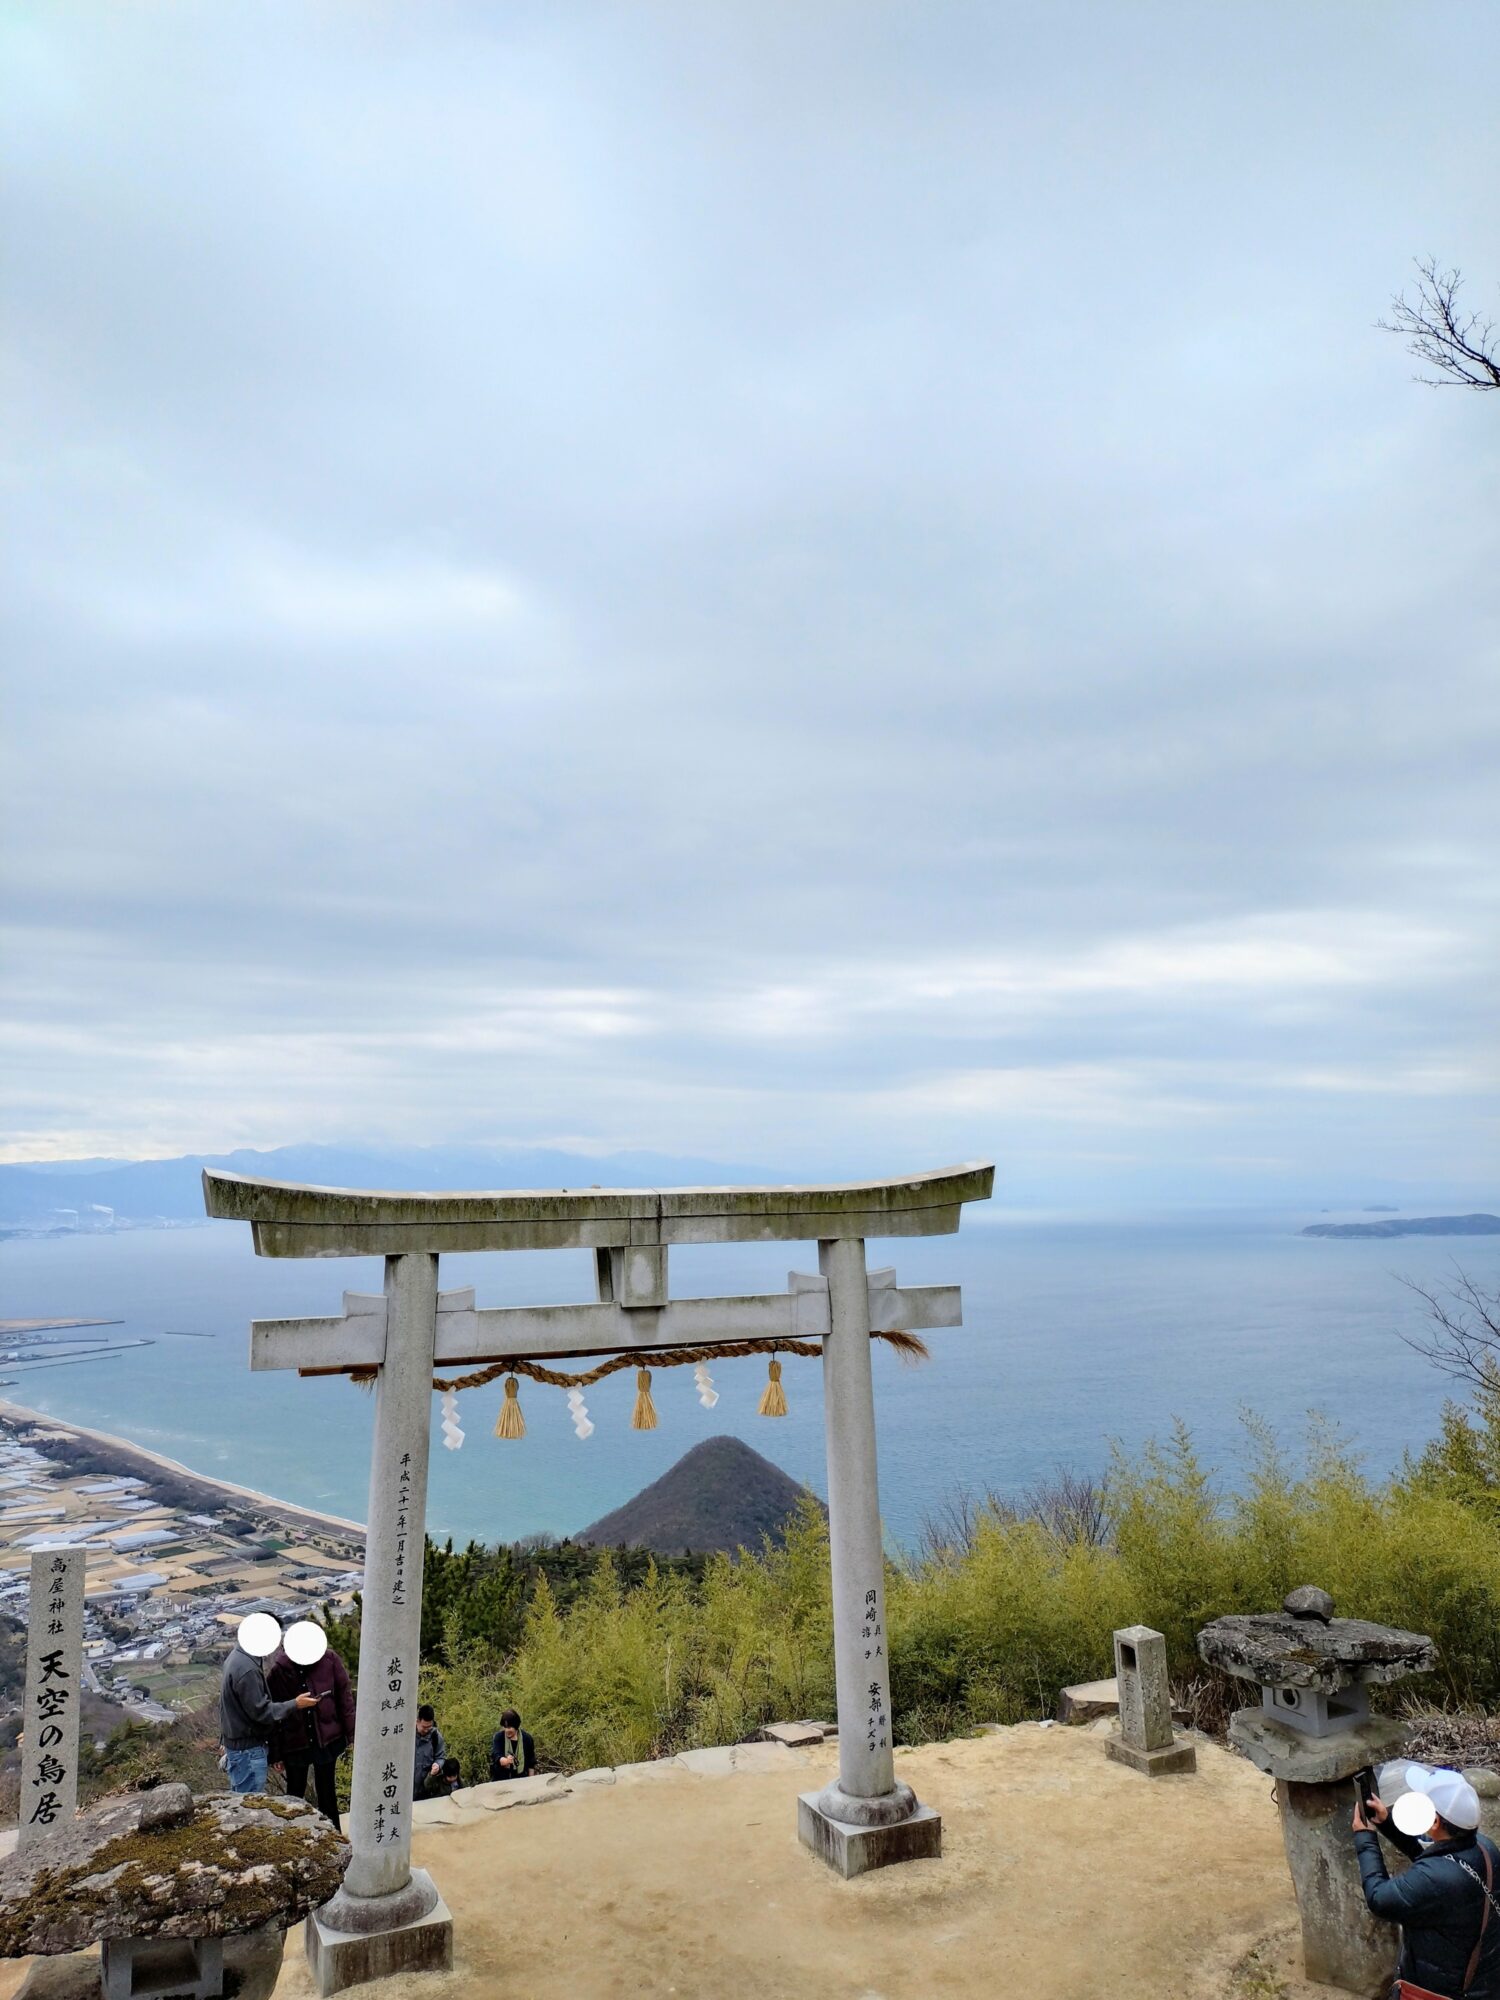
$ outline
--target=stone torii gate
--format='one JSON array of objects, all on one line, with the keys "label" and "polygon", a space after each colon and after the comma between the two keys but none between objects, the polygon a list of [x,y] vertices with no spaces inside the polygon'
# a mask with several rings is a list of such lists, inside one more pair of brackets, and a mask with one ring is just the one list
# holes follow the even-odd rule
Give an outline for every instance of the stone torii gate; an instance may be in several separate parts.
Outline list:
[{"label": "stone torii gate", "polygon": [[[390,1972],[451,1963],[451,1921],[429,1875],[410,1866],[411,1806],[433,1367],[632,1352],[645,1364],[665,1349],[747,1339],[810,1339],[822,1342],[840,1771],[833,1785],[799,1800],[799,1835],[843,1874],[940,1852],[940,1819],[894,1778],[882,1563],[870,1334],[960,1325],[958,1287],[899,1288],[893,1271],[867,1271],[866,1239],[955,1233],[963,1204],[991,1196],[994,1167],[974,1164],[905,1179],[825,1186],[395,1194],[300,1186],[204,1171],[207,1214],[251,1223],[256,1254],[279,1257],[383,1256],[384,1294],[345,1294],[342,1316],[253,1323],[250,1367],[316,1374],[377,1370],[349,1838],[354,1849],[343,1889],[307,1925],[308,1954],[323,1994]],[[472,1290],[440,1292],[437,1265],[443,1252],[592,1249],[598,1301],[587,1304],[478,1310]],[[674,1244],[816,1241],[819,1276],[791,1275],[786,1293],[672,1301],[667,1288],[668,1251]]]}]

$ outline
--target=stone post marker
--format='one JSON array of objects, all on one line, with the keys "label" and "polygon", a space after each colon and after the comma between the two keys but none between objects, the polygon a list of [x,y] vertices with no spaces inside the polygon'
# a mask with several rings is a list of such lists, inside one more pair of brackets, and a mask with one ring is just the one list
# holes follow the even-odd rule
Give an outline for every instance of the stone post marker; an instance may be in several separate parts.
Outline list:
[{"label": "stone post marker", "polygon": [[1195,1747],[1177,1741],[1174,1737],[1164,1635],[1145,1626],[1118,1629],[1113,1635],[1119,1712],[1120,1734],[1106,1740],[1107,1755],[1148,1777],[1196,1771]]},{"label": "stone post marker", "polygon": [[24,1710],[18,1847],[24,1849],[71,1824],[77,1811],[83,1608],[86,1559],[83,1549],[52,1549],[32,1554],[30,1569],[30,1601]]}]

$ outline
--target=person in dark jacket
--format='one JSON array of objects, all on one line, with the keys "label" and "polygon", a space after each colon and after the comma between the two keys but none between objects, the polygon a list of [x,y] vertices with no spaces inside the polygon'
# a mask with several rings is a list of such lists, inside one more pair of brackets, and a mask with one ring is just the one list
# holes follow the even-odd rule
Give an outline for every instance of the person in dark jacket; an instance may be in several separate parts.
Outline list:
[{"label": "person in dark jacket", "polygon": [[355,1703],[348,1673],[341,1656],[329,1646],[325,1631],[311,1619],[292,1625],[267,1670],[267,1685],[273,1697],[309,1693],[315,1705],[306,1711],[296,1709],[278,1726],[272,1741],[272,1757],[284,1767],[287,1794],[305,1798],[309,1770],[313,1771],[318,1808],[337,1831],[341,1831],[337,1781],[337,1761],[354,1740]]},{"label": "person in dark jacket", "polygon": [[434,1765],[430,1771],[424,1796],[428,1798],[440,1798],[450,1796],[459,1791],[462,1783],[460,1766],[457,1758],[450,1755],[444,1758],[440,1765]]},{"label": "person in dark jacket", "polygon": [[221,1670],[220,1732],[231,1789],[238,1794],[265,1793],[271,1740],[276,1729],[294,1712],[315,1706],[316,1696],[304,1692],[281,1700],[273,1699],[266,1684],[265,1662],[280,1646],[282,1634],[278,1622],[267,1613],[251,1613],[240,1621],[235,1645]]},{"label": "person in dark jacket", "polygon": [[502,1712],[499,1729],[492,1739],[489,1766],[491,1781],[506,1780],[533,1774],[537,1765],[533,1738],[522,1728],[519,1713],[512,1708]]},{"label": "person in dark jacket", "polygon": [[[1381,1799],[1356,1804],[1353,1822],[1355,1847],[1367,1906],[1376,1917],[1402,1926],[1399,1978],[1453,2000],[1500,2000],[1500,1916],[1486,1891],[1486,1858],[1489,1864],[1491,1895],[1500,1901],[1500,1851],[1477,1832],[1480,1815],[1477,1793],[1456,1771],[1411,1765],[1403,1773],[1408,1790],[1426,1795],[1431,1803],[1431,1830],[1424,1839],[1401,1831]],[[1412,1862],[1404,1873],[1390,1878],[1375,1828]],[[1466,1986],[1471,1962],[1475,1973]]]},{"label": "person in dark jacket", "polygon": [[429,1782],[434,1771],[441,1769],[446,1753],[444,1740],[436,1724],[435,1711],[431,1704],[421,1704],[417,1711],[414,1751],[413,1795],[417,1800],[428,1796]]}]

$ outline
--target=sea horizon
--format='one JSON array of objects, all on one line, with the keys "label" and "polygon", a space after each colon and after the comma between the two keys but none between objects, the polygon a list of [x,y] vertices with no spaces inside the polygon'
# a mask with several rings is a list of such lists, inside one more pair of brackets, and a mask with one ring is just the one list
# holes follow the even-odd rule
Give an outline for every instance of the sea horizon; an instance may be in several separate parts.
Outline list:
[{"label": "sea horizon", "polygon": [[[870,1243],[871,1266],[894,1263],[903,1283],[961,1283],[966,1325],[930,1335],[931,1361],[914,1369],[877,1350],[876,1383],[882,1498],[888,1541],[910,1550],[925,1522],[962,1492],[1015,1496],[1058,1469],[1102,1474],[1114,1441],[1131,1454],[1182,1418],[1222,1484],[1234,1486],[1246,1461],[1241,1411],[1251,1411],[1295,1452],[1313,1411],[1332,1422],[1377,1476],[1428,1441],[1455,1387],[1401,1340],[1422,1327],[1426,1308],[1400,1279],[1441,1287],[1462,1268],[1489,1285],[1500,1261],[1496,1238],[1327,1241],[1297,1234],[1308,1221],[1363,1219],[1375,1206],[1341,1210],[1204,1207],[1086,1216],[1075,1212],[991,1211],[953,1237]],[[154,1341],[113,1358],[34,1371],[7,1365],[4,1398],[172,1459],[203,1476],[357,1522],[367,1514],[371,1400],[346,1382],[248,1371],[249,1319],[339,1312],[341,1291],[379,1289],[379,1260],[257,1260],[240,1225],[13,1239],[0,1246],[7,1315],[117,1319],[116,1334]],[[597,1431],[585,1444],[574,1436],[561,1392],[523,1382],[526,1440],[493,1440],[499,1385],[460,1398],[463,1450],[443,1450],[435,1412],[428,1530],[436,1539],[508,1541],[575,1533],[631,1497],[705,1436],[737,1435],[814,1491],[824,1495],[821,1387],[816,1363],[786,1358],[787,1419],[755,1416],[765,1369],[750,1359],[716,1365],[717,1408],[700,1408],[689,1371],[653,1367],[660,1429],[638,1434],[628,1427],[633,1385],[617,1378],[587,1391]],[[582,1252],[445,1257],[444,1287],[475,1284],[481,1305],[589,1298],[592,1265]],[[813,1246],[747,1245],[674,1251],[673,1291],[679,1297],[780,1287],[790,1269],[815,1267]]]}]

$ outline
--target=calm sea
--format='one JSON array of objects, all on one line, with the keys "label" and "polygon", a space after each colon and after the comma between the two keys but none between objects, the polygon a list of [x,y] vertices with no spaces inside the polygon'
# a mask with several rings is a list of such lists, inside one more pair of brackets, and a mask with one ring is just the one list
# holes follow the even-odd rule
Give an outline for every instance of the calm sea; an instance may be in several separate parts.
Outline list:
[{"label": "calm sea", "polygon": [[[1305,1215],[1145,1217],[1116,1223],[990,1219],[951,1238],[871,1246],[871,1263],[894,1262],[903,1283],[961,1282],[967,1325],[931,1335],[932,1361],[916,1370],[876,1351],[882,1489],[888,1535],[909,1544],[925,1516],[961,1487],[1015,1492],[1057,1467],[1101,1470],[1111,1437],[1132,1448],[1182,1416],[1227,1484],[1240,1471],[1242,1408],[1254,1410],[1295,1443],[1312,1409],[1337,1419],[1372,1471],[1384,1471],[1432,1434],[1448,1385],[1397,1337],[1422,1325],[1422,1309],[1398,1278],[1441,1284],[1459,1266],[1492,1285],[1500,1265],[1495,1239],[1331,1241],[1298,1237]],[[247,1372],[249,1319],[339,1312],[342,1289],[379,1290],[378,1264],[256,1260],[243,1225],[211,1224],[191,1229],[0,1244],[0,1315],[119,1318],[123,1334],[156,1336],[156,1345],[83,1366],[0,1371],[20,1379],[0,1395],[131,1439],[203,1471],[357,1519],[365,1518],[371,1399],[343,1382]],[[434,1443],[429,1524],[436,1535],[493,1540],[578,1529],[632,1496],[702,1437],[733,1432],[820,1492],[824,1489],[818,1364],[789,1358],[784,1370],[791,1415],[776,1423],[755,1416],[765,1370],[758,1360],[719,1364],[717,1409],[700,1408],[688,1369],[656,1373],[657,1432],[629,1429],[634,1383],[628,1371],[588,1392],[596,1433],[577,1441],[560,1392],[522,1384],[528,1438],[505,1444],[491,1438],[500,1386],[461,1398],[467,1444],[454,1454]],[[476,1285],[480,1305],[591,1298],[591,1264],[582,1252],[444,1258],[444,1286]],[[777,1288],[789,1267],[816,1269],[812,1247],[756,1246],[673,1252],[673,1291],[680,1296]]]}]

